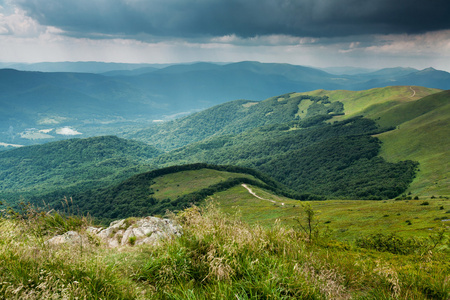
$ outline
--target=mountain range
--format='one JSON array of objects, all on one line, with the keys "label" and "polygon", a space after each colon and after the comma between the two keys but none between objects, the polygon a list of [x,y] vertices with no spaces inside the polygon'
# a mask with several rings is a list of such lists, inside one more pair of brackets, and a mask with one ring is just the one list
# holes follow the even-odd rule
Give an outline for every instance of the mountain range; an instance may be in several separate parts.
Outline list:
[{"label": "mountain range", "polygon": [[[52,65],[60,69],[85,71],[90,68],[98,73],[87,73],[20,71],[9,69],[0,69],[0,143],[25,145],[46,142],[71,137],[75,134],[84,137],[106,134],[115,134],[125,128],[147,127],[153,122],[163,121],[205,109],[231,100],[242,99],[261,101],[271,96],[294,92],[305,92],[319,89],[332,90],[350,90],[355,91],[395,85],[425,86],[431,88],[450,89],[450,73],[433,69],[418,70],[410,68],[394,68],[350,75],[335,75],[315,68],[283,64],[272,64],[253,62],[241,62],[226,64],[202,63],[162,66],[90,63],[71,63]],[[39,65],[34,65],[33,68],[38,69]]]},{"label": "mountain range", "polygon": [[[0,152],[0,177],[2,181],[0,198],[15,202],[22,197],[35,201],[58,203],[64,195],[80,202],[80,206],[87,207],[84,202],[107,197],[113,199],[124,191],[138,201],[146,203],[141,189],[129,176],[158,169],[196,163],[207,163],[211,165],[232,165],[268,174],[284,194],[298,199],[385,199],[398,197],[404,193],[427,197],[450,194],[448,164],[450,91],[413,86],[395,86],[361,91],[319,90],[302,93],[290,93],[272,97],[262,101],[238,100],[227,102],[182,118],[154,125],[144,129],[136,128],[125,130],[117,137],[98,137],[54,142]],[[159,205],[158,211],[180,206],[174,202]]]}]

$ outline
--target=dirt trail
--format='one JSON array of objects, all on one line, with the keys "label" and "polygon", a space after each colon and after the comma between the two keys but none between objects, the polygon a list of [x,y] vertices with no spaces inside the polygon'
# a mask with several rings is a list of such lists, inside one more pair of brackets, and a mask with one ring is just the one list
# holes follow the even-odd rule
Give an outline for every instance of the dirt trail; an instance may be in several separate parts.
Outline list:
[{"label": "dirt trail", "polygon": [[412,87],[411,85],[410,88],[413,93],[410,97],[411,98],[413,98],[416,94],[416,92]]},{"label": "dirt trail", "polygon": [[[269,201],[273,203],[276,203],[276,201],[268,199],[263,198],[259,196],[250,188],[245,184],[242,184],[242,186],[248,190],[248,192],[257,198],[262,200]],[[284,203],[281,204],[284,205]]]}]

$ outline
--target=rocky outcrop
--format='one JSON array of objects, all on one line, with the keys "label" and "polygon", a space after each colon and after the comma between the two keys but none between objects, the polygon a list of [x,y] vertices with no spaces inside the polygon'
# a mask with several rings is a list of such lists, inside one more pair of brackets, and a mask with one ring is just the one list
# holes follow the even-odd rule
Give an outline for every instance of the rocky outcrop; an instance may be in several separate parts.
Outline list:
[{"label": "rocky outcrop", "polygon": [[98,232],[97,236],[101,238],[104,242],[111,247],[115,247],[129,245],[150,244],[154,244],[163,239],[173,236],[181,236],[181,227],[174,224],[172,220],[153,217],[147,217],[138,220],[126,219],[112,222],[109,227]]},{"label": "rocky outcrop", "polygon": [[153,217],[146,217],[141,219],[135,218],[123,219],[112,222],[108,228],[87,227],[86,235],[78,233],[74,231],[69,231],[62,235],[56,236],[46,242],[53,245],[72,243],[83,243],[94,240],[99,240],[109,247],[132,246],[142,244],[155,244],[164,239],[181,235],[181,227],[175,224],[172,220]]},{"label": "rocky outcrop", "polygon": [[69,231],[61,235],[56,236],[46,241],[46,244],[52,246],[62,244],[73,244],[88,243],[88,240],[86,236],[82,235],[75,231]]}]

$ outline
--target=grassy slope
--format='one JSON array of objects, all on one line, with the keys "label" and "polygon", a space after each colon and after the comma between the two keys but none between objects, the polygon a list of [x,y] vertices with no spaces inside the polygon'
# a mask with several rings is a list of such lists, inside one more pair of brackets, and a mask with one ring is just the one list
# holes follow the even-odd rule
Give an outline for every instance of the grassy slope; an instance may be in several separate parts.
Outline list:
[{"label": "grassy slope", "polygon": [[319,90],[307,94],[322,96],[328,95],[331,101],[341,101],[344,105],[346,115],[335,120],[361,114],[376,121],[381,127],[397,127],[396,130],[384,133],[378,136],[382,143],[381,156],[392,163],[407,159],[420,162],[420,170],[417,175],[409,190],[413,193],[425,196],[438,195],[450,195],[450,171],[448,167],[450,163],[448,148],[450,150],[450,115],[449,108],[450,92],[414,86],[396,86],[356,92],[350,91],[329,91]]},{"label": "grassy slope", "polygon": [[[429,95],[440,92],[442,90],[422,87],[396,86],[391,87],[377,88],[367,90],[359,91],[336,90],[334,91],[319,90],[305,93],[301,93],[316,96],[328,96],[331,102],[338,101],[344,103],[344,107],[347,118],[355,115],[359,115],[362,111],[376,104],[406,102],[414,101]],[[413,90],[416,92],[413,98]]]},{"label": "grassy slope", "polygon": [[[399,125],[398,129],[378,135],[383,144],[381,154],[384,158],[390,161],[397,161],[405,159],[415,160],[420,162],[420,171],[411,185],[409,190],[413,193],[427,196],[436,195],[450,195],[450,157],[449,153],[450,145],[450,92],[446,91],[432,98],[428,97],[421,100],[430,100],[423,104],[430,106],[440,100],[441,105],[438,108],[405,121]],[[405,105],[402,111],[400,107],[398,114],[405,110],[405,115],[411,111],[415,111],[413,105]]]},{"label": "grassy slope", "polygon": [[248,174],[237,173],[207,169],[206,168],[199,170],[183,171],[162,176],[154,179],[154,183],[150,186],[155,192],[153,196],[158,200],[167,199],[165,198],[175,199],[180,196],[194,192],[201,189],[207,188],[213,185],[231,178],[240,178],[244,177],[259,181],[258,179]]},{"label": "grassy slope", "polygon": [[[257,223],[271,228],[279,220],[281,224],[292,226],[296,224],[294,218],[302,215],[302,204],[309,203],[316,212],[322,230],[327,226],[333,230],[333,239],[352,241],[359,236],[374,233],[396,233],[404,237],[417,236],[427,236],[443,224],[449,225],[450,221],[441,221],[441,218],[450,219],[450,199],[427,199],[430,205],[422,205],[423,200],[406,200],[397,201],[393,200],[381,201],[334,200],[301,202],[283,197],[277,196],[260,188],[251,186],[251,189],[259,196],[267,200],[261,200],[252,195],[243,186],[237,186],[229,190],[217,193],[208,199],[217,203],[226,213],[236,214],[244,220],[252,224]],[[411,221],[412,225],[407,225],[406,220]],[[440,209],[441,205],[445,209]]]}]

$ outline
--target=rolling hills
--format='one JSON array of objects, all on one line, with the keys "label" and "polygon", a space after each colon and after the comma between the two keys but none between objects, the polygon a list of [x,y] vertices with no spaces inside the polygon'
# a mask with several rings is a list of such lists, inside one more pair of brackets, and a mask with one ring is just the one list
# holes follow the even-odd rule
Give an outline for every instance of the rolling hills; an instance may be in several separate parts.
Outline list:
[{"label": "rolling hills", "polygon": [[159,155],[160,151],[151,146],[134,141],[122,139],[112,136],[105,136],[82,139],[74,139],[49,143],[42,145],[36,145],[0,152],[0,199],[10,200],[14,203],[21,199],[26,200],[37,199],[41,200],[60,199],[65,196],[70,197],[73,193],[89,188],[104,186],[127,178],[132,175],[146,171],[152,168],[149,164],[150,159]]},{"label": "rolling hills", "polygon": [[[116,72],[111,69],[114,65],[97,65],[95,63],[75,64],[60,65],[58,70],[66,70],[70,72],[35,72],[0,69],[0,143],[27,145],[72,137],[59,133],[62,128],[70,128],[77,131],[83,137],[116,134],[117,132],[146,127],[153,121],[167,120],[237,99],[247,99],[260,102],[270,96],[296,92],[305,92],[318,89],[333,90],[361,90],[394,85],[410,85],[444,89],[450,89],[450,74],[445,72],[432,69],[421,70],[396,68],[361,74],[347,75],[335,75],[313,68],[284,64],[266,64],[255,62],[241,62],[228,64],[198,63],[183,65],[159,66],[142,66],[116,65]],[[86,71],[90,64],[94,73],[101,69],[110,71],[105,74],[77,73],[73,71]]]},{"label": "rolling hills", "polygon": [[[122,137],[106,136],[67,140],[13,149],[16,126],[1,133],[12,140],[0,144],[10,147],[0,152],[0,260],[0,298],[139,298],[210,299],[214,298],[379,299],[448,299],[450,202],[449,177],[450,92],[413,85],[385,87],[360,91],[322,89],[305,93],[286,93],[264,100],[236,100],[218,105],[180,119],[151,126],[135,121],[129,122],[113,111],[118,107],[106,105],[109,95],[128,109],[143,113],[146,106],[129,107],[135,99],[126,99],[121,87],[131,88],[135,94],[147,95],[155,88],[145,83],[155,75],[154,84],[175,83],[173,104],[182,108],[183,95],[195,97],[187,84],[198,80],[214,89],[213,80],[204,74],[226,81],[242,68],[261,80],[258,84],[305,82],[308,75],[311,86],[322,79],[325,85],[337,78],[318,71],[290,66],[244,63],[220,67],[210,64],[175,66],[148,72],[121,70],[104,75],[82,74],[47,74],[51,80],[69,83],[67,87],[48,85],[37,76],[34,83],[17,80],[9,87],[2,81],[5,100],[16,96],[19,102],[4,101],[0,113],[8,117],[3,126],[14,120],[23,125],[39,124],[25,132],[30,136],[54,137],[57,125],[78,131],[86,121],[84,113],[104,106],[103,114],[89,124],[100,133],[120,128]],[[139,216],[167,215],[182,226],[184,235],[149,246],[136,245],[132,236],[120,251],[106,248],[92,233],[92,221],[106,223],[122,217],[129,227]],[[434,70],[391,69],[352,76],[342,75],[335,85],[358,85],[421,80],[428,76],[430,86],[447,75]],[[75,230],[87,239],[77,243],[49,247],[48,239],[67,230]],[[78,100],[82,108],[67,116],[59,113]],[[251,91],[250,81],[242,80],[241,91]],[[102,128],[97,120],[118,117]],[[48,114],[32,114],[35,109],[46,109]],[[70,87],[72,79],[78,81],[76,90]],[[33,205],[14,205],[29,200]],[[5,209],[10,204],[16,211]]]},{"label": "rolling hills", "polygon": [[113,137],[70,140],[0,152],[0,173],[2,180],[1,198],[19,200],[21,196],[34,200],[46,198],[50,202],[60,198],[80,195],[82,191],[89,191],[101,187],[108,188],[133,175],[143,172],[171,166],[196,163],[207,163],[217,165],[236,165],[264,172],[296,193],[303,195],[303,199],[324,197],[334,199],[388,199],[409,192],[419,196],[448,195],[448,139],[446,134],[448,118],[448,92],[420,87],[405,86],[373,89],[365,91],[314,91],[309,94],[290,93],[260,101],[238,100],[225,103],[189,116],[142,130],[126,132],[123,136],[144,140],[148,145]]}]

